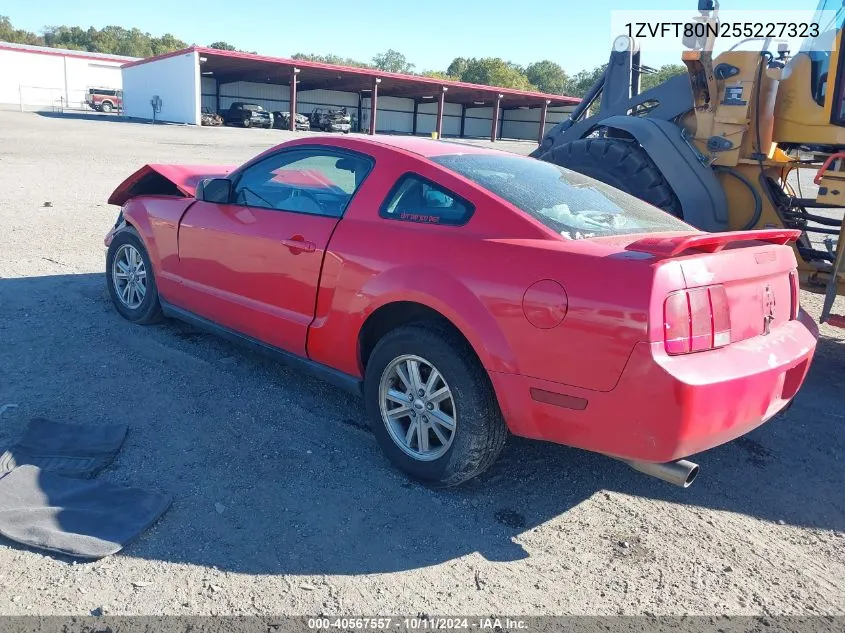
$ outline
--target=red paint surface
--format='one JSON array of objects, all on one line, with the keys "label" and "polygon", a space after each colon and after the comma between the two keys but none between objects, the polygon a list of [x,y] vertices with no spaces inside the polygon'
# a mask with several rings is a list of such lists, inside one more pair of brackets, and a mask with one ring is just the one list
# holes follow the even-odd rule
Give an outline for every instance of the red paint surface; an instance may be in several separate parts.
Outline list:
[{"label": "red paint surface", "polygon": [[534,283],[526,290],[522,300],[523,313],[528,321],[537,328],[548,329],[556,327],[564,320],[568,307],[568,298],[564,288],[556,281],[546,279]]},{"label": "red paint surface", "polygon": [[132,195],[132,187],[144,178],[154,174],[158,174],[173,183],[185,196],[193,197],[197,186],[201,180],[206,178],[223,177],[232,170],[234,166],[196,165],[180,165],[148,164],[137,171],[120,184],[108,199],[108,204],[123,205]]},{"label": "red paint surface", "polygon": [[[335,137],[312,137],[288,142],[262,155],[303,145],[324,144],[369,154],[376,163],[341,219],[145,195],[126,201],[132,178],[111,195],[148,246],[164,299],[216,322],[354,376],[364,375],[358,336],[367,318],[380,308],[398,301],[420,303],[440,313],[464,334],[490,376],[511,432],[634,459],[665,461],[704,450],[747,432],[784,407],[801,385],[815,350],[817,329],[806,315],[791,319],[792,288],[788,277],[797,264],[790,247],[776,243],[731,239],[715,252],[690,252],[677,256],[637,255],[628,248],[643,249],[643,235],[568,241],[467,180],[425,159],[426,154],[493,151],[419,139]],[[729,300],[732,343],[720,349],[669,357],[664,348],[663,313],[665,299],[672,291],[723,283]],[[468,223],[460,227],[382,219],[377,210],[398,178],[407,171],[415,171],[470,201],[477,210]],[[215,167],[155,168],[188,192],[201,174],[226,171]],[[644,245],[674,253],[680,242],[716,250],[706,234],[692,231]],[[533,400],[530,389],[566,396],[559,400],[588,403],[580,410]],[[770,335],[763,336],[763,294],[776,304]]]}]

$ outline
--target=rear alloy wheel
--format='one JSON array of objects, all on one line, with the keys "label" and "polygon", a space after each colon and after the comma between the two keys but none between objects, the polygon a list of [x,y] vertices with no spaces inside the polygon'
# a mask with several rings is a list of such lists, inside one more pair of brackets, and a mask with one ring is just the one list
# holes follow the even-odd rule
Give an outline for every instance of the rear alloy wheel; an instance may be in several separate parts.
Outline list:
[{"label": "rear alloy wheel", "polygon": [[116,234],[108,250],[106,264],[106,275],[109,294],[118,312],[129,321],[140,324],[153,323],[161,319],[161,308],[151,262],[142,242],[133,229],[126,229]]},{"label": "rear alloy wheel", "polygon": [[646,152],[635,141],[613,138],[587,138],[556,146],[538,158],[542,160],[580,173],[598,180],[632,195],[677,217],[683,217],[679,201],[661,173]]},{"label": "rear alloy wheel", "polygon": [[244,128],[248,128],[251,127],[251,120],[248,118],[243,120],[243,126]]},{"label": "rear alloy wheel", "polygon": [[409,456],[420,461],[432,461],[442,456],[451,446],[456,430],[457,419],[454,395],[438,370],[427,359],[414,355],[402,355],[392,361],[383,372],[379,389],[379,401],[382,419],[394,443]]},{"label": "rear alloy wheel", "polygon": [[382,449],[395,466],[415,478],[437,486],[453,486],[479,475],[495,461],[504,446],[507,429],[487,375],[471,349],[461,337],[450,331],[421,324],[400,327],[388,333],[378,342],[367,364],[365,379],[365,401],[371,426]]}]

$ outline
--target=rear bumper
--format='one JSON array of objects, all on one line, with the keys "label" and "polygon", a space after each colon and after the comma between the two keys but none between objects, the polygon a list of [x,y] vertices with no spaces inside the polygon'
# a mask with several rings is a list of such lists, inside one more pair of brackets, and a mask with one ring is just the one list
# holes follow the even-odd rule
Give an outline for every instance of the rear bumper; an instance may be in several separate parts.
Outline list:
[{"label": "rear bumper", "polygon": [[[815,351],[818,329],[810,317],[802,312],[798,320],[785,324],[769,335],[756,337],[718,350],[673,357],[666,355],[662,343],[640,343],[635,347],[615,388],[607,392],[592,391],[513,374],[489,373],[510,429],[514,434],[573,446],[622,458],[656,462],[672,461],[709,449],[739,437],[765,422],[787,406],[802,385]],[[564,395],[563,406],[536,401],[531,394],[532,389]]]}]

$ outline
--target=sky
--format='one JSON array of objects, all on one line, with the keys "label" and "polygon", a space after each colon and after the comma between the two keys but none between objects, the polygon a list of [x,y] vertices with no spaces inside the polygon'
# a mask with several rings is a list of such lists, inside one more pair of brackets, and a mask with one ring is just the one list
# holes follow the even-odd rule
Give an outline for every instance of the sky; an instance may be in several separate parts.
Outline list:
[{"label": "sky", "polygon": [[[190,44],[207,45],[221,39],[241,49],[284,58],[298,52],[339,55],[365,61],[391,48],[403,53],[418,70],[444,70],[455,57],[500,57],[524,66],[547,58],[560,64],[569,75],[606,63],[612,42],[611,12],[615,10],[688,10],[690,17],[696,14],[697,0],[602,0],[425,0],[406,2],[382,0],[260,0],[256,3],[227,0],[147,0],[142,3],[81,0],[40,0],[27,2],[0,0],[0,15],[8,15],[14,26],[38,33],[46,26],[61,25],[103,28],[108,25],[135,27],[157,36],[168,32]],[[813,9],[817,0],[721,0],[721,9],[760,9],[760,15],[769,19],[778,10]],[[680,63],[680,52],[642,49],[642,63],[655,67],[668,63]]]}]

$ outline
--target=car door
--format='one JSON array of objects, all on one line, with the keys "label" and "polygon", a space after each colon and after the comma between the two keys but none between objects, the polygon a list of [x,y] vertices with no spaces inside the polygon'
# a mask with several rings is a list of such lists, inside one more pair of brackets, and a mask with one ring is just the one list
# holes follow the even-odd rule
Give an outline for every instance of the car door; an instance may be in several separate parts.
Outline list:
[{"label": "car door", "polygon": [[198,201],[184,214],[179,227],[179,273],[183,286],[184,308],[218,324],[304,357],[307,331],[313,318],[323,257],[332,233],[358,187],[372,168],[370,157],[319,146],[281,150],[233,174],[230,202],[226,204]]}]

